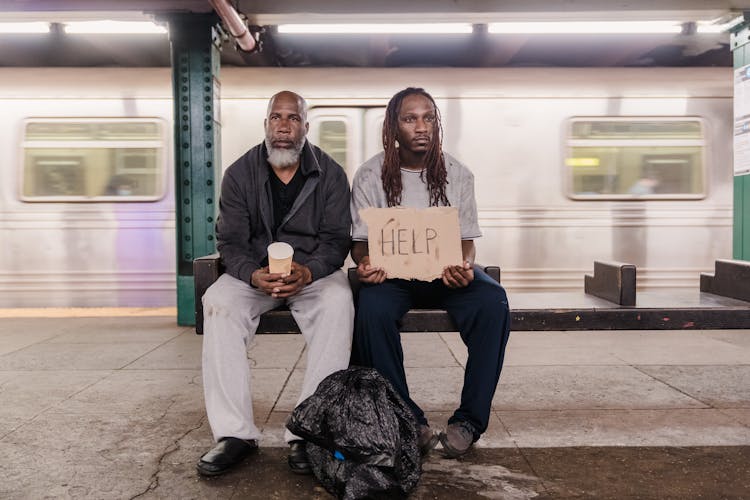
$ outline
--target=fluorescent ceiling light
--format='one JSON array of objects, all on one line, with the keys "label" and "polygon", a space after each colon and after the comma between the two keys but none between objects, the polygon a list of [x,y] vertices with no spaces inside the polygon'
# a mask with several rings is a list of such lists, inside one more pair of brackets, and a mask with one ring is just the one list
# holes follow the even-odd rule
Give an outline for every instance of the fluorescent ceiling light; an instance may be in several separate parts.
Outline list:
[{"label": "fluorescent ceiling light", "polygon": [[0,22],[0,33],[49,33],[50,31],[49,23],[43,22]]},{"label": "fluorescent ceiling light", "polygon": [[422,23],[416,24],[395,23],[391,24],[282,24],[278,26],[278,33],[313,34],[428,34],[473,33],[472,24],[466,23]]},{"label": "fluorescent ceiling light", "polygon": [[489,23],[487,32],[495,34],[612,34],[679,33],[683,30],[681,24],[676,21],[637,21],[603,22],[586,21],[582,22],[507,22]]},{"label": "fluorescent ceiling light", "polygon": [[721,24],[716,24],[715,21],[697,21],[697,33],[720,33],[728,31],[732,28],[743,22],[744,18],[743,16],[738,16],[727,23]]},{"label": "fluorescent ceiling light", "polygon": [[151,22],[119,21],[104,20],[102,21],[82,21],[66,23],[64,28],[65,33],[72,34],[167,34],[166,29],[162,26],[157,25]]}]

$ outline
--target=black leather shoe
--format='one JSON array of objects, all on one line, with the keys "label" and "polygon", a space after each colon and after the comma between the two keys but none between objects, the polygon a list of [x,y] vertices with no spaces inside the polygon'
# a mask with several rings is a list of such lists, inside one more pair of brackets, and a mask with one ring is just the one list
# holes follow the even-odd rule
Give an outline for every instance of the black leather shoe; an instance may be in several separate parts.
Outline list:
[{"label": "black leather shoe", "polygon": [[220,439],[216,446],[202,456],[197,464],[197,470],[201,475],[208,476],[216,476],[224,473],[234,466],[239,463],[251,453],[257,450],[257,442],[254,440],[247,440],[231,437],[226,437]]},{"label": "black leather shoe", "polygon": [[311,467],[306,449],[306,442],[303,440],[295,440],[290,442],[290,451],[288,457],[288,463],[291,470],[297,474],[307,475],[312,473]]}]

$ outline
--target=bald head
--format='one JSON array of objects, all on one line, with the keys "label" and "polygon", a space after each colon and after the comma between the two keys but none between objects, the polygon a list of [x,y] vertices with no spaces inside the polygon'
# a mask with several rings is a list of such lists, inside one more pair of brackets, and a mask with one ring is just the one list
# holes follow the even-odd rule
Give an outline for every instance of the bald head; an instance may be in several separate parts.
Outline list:
[{"label": "bald head", "polygon": [[301,117],[303,122],[307,122],[307,113],[308,107],[305,99],[301,96],[291,91],[285,90],[274,94],[269,101],[268,105],[266,119],[270,116],[272,110],[277,103],[295,103],[298,113]]}]

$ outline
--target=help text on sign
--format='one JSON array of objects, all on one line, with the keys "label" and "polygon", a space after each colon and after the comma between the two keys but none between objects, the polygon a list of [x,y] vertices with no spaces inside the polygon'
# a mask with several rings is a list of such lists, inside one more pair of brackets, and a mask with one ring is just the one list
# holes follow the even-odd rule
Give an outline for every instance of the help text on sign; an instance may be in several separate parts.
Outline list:
[{"label": "help text on sign", "polygon": [[441,277],[444,266],[460,265],[462,261],[461,244],[457,209],[453,207],[432,207],[424,209],[394,207],[392,208],[368,208],[360,211],[360,215],[368,227],[368,242],[371,265],[385,269],[389,278],[414,279],[428,281]]}]

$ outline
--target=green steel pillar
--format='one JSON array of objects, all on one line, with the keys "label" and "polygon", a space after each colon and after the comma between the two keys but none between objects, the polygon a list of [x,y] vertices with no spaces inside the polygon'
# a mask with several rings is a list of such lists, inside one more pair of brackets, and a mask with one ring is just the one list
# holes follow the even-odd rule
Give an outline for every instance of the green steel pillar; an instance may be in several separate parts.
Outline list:
[{"label": "green steel pillar", "polygon": [[[735,147],[734,203],[733,208],[733,258],[740,260],[750,260],[750,173],[740,166],[748,161],[746,157],[749,153],[745,152],[739,155]],[[730,45],[733,55],[733,63],[735,71],[747,66],[744,75],[750,76],[750,12],[745,12],[745,21],[732,32]],[[737,85],[750,85],[750,78],[743,78],[741,71],[739,77],[735,74],[735,100],[741,95],[750,100],[750,95],[746,92],[737,92]],[[734,134],[738,134],[738,130],[750,125],[750,119],[742,121],[740,116],[735,116]],[[735,102],[735,109],[742,108],[750,108],[750,102],[742,104]],[[742,80],[749,82],[743,84]]]},{"label": "green steel pillar", "polygon": [[193,259],[215,252],[215,224],[220,168],[219,80],[221,34],[216,27],[217,18],[212,14],[177,14],[169,17],[173,86],[174,114],[175,207],[177,275],[177,320],[180,325],[195,325]]}]

